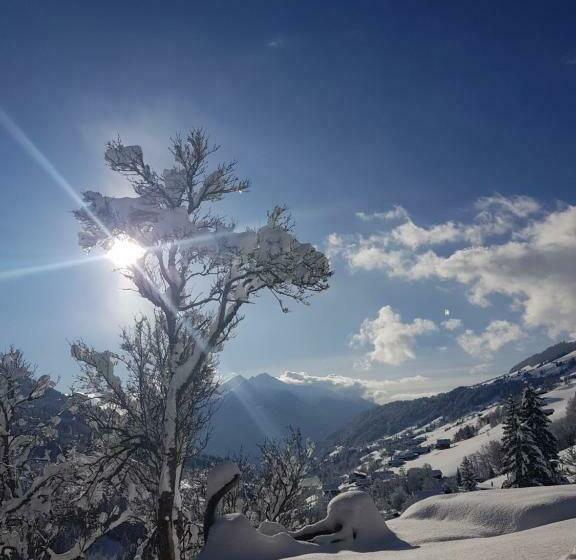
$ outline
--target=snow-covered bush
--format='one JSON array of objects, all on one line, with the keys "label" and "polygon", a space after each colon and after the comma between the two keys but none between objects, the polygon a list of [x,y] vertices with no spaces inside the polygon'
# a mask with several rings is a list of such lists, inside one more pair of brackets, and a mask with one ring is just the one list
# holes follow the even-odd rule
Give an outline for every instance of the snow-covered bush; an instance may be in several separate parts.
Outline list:
[{"label": "snow-covered bush", "polygon": [[315,465],[315,448],[312,442],[304,439],[300,431],[292,428],[284,441],[269,440],[260,446],[260,455],[253,482],[251,496],[248,506],[256,524],[265,521],[277,522],[292,529],[306,521],[306,493],[302,485],[303,480],[310,475]]}]

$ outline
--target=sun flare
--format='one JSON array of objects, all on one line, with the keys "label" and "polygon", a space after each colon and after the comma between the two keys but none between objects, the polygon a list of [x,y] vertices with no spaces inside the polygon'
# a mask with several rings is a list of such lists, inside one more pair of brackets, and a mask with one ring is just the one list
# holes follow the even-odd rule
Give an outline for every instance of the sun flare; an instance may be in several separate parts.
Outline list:
[{"label": "sun flare", "polygon": [[111,247],[106,255],[117,267],[124,268],[134,265],[138,259],[144,255],[145,251],[138,243],[127,237],[119,237],[114,240]]}]

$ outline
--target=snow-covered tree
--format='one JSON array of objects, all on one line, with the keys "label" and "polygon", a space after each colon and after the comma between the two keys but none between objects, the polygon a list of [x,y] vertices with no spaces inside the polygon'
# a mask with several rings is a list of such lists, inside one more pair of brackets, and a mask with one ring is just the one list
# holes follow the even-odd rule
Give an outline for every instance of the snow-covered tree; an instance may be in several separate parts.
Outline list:
[{"label": "snow-covered tree", "polygon": [[[140,146],[125,146],[119,140],[109,144],[105,158],[111,168],[127,177],[133,185],[135,197],[109,197],[90,191],[84,194],[85,206],[74,213],[82,226],[79,245],[88,250],[100,247],[107,251],[130,245],[135,262],[126,262],[123,271],[140,295],[155,307],[158,313],[156,321],[165,336],[165,354],[160,371],[153,365],[147,366],[147,373],[155,379],[149,383],[157,388],[161,404],[146,420],[155,423],[158,430],[158,461],[151,484],[158,486],[153,531],[149,537],[154,556],[166,560],[178,560],[183,557],[181,541],[186,521],[179,489],[186,457],[197,433],[187,434],[183,417],[194,403],[194,394],[206,379],[215,356],[241,320],[240,310],[264,290],[271,293],[286,311],[284,298],[305,302],[309,294],[327,289],[330,270],[326,257],[309,244],[299,242],[293,234],[291,221],[284,209],[277,207],[269,213],[266,225],[260,228],[237,232],[233,224],[215,213],[215,203],[227,195],[246,191],[249,183],[235,176],[235,163],[221,164],[209,169],[209,157],[216,151],[202,130],[193,130],[187,137],[175,137],[170,146],[175,165],[159,174],[146,165]],[[111,370],[112,357],[101,367],[92,366],[95,380],[100,379],[109,391],[116,392],[127,411],[141,397],[122,384]]]},{"label": "snow-covered tree", "polygon": [[[103,473],[112,472],[133,487],[130,519],[146,527],[150,536],[142,545],[142,551],[156,547],[157,506],[159,499],[159,472],[162,461],[162,425],[160,421],[165,413],[166,402],[161,379],[167,374],[168,344],[162,316],[158,313],[151,319],[145,317],[135,320],[133,328],[122,332],[122,354],[99,353],[79,341],[72,346],[72,355],[81,363],[82,373],[79,379],[82,392],[92,397],[82,399],[82,413],[92,428],[93,440],[92,453],[98,458],[94,463],[92,481],[95,485],[102,479]],[[216,386],[211,362],[207,361],[205,367],[180,402],[179,423],[182,464],[189,464],[201,451],[205,442],[207,424],[211,416]],[[184,552],[197,544],[198,517],[184,501],[182,510],[187,522],[182,524],[180,537],[181,547]],[[113,371],[120,364],[127,373],[127,381],[123,385]]]},{"label": "snow-covered tree", "polygon": [[460,484],[463,489],[467,491],[474,491],[477,487],[477,482],[475,473],[471,462],[468,457],[465,456],[461,463],[458,471],[460,475]]},{"label": "snow-covered tree", "polygon": [[47,374],[37,377],[19,350],[11,348],[0,355],[0,556],[17,560],[73,560],[84,557],[84,553],[98,538],[124,521],[126,517],[113,505],[116,494],[111,486],[99,483],[95,492],[88,492],[85,468],[92,460],[77,451],[74,447],[64,448],[56,432],[64,410],[51,417],[41,415],[41,400],[54,384]]},{"label": "snow-covered tree", "polygon": [[524,391],[519,412],[519,419],[522,425],[527,427],[531,432],[533,441],[539,452],[532,453],[532,460],[529,467],[528,477],[537,485],[544,485],[555,484],[558,479],[558,460],[557,442],[555,437],[550,430],[550,420],[544,412],[544,403],[542,399],[530,385]]},{"label": "snow-covered tree", "polygon": [[0,355],[0,549],[5,556],[8,550],[17,558],[42,553],[41,536],[39,532],[39,521],[42,503],[50,500],[54,487],[61,482],[64,473],[53,467],[49,454],[40,454],[50,427],[44,430],[26,414],[27,405],[41,398],[52,383],[48,376],[35,377],[32,369],[18,349],[12,348]]},{"label": "snow-covered tree", "polygon": [[503,425],[503,434],[502,443],[504,450],[503,472],[507,474],[507,480],[504,486],[518,486],[524,478],[525,469],[524,465],[525,461],[523,453],[522,444],[519,434],[520,424],[517,405],[513,398],[509,397],[506,403]]},{"label": "snow-covered tree", "polygon": [[558,459],[555,439],[548,428],[549,420],[543,412],[543,402],[531,387],[526,387],[519,407],[511,398],[508,400],[504,425],[504,434],[502,442],[505,452],[504,471],[509,476],[505,485],[511,487],[521,487],[552,484],[558,483],[557,465]]}]

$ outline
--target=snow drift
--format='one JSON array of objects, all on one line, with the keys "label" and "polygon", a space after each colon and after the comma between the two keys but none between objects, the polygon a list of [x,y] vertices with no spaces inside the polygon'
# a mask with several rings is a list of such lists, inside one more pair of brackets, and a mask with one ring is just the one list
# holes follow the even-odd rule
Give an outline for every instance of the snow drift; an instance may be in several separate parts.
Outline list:
[{"label": "snow drift", "polygon": [[528,530],[540,526],[576,518],[576,486],[562,486],[482,491],[431,497],[415,504],[406,510],[402,516],[389,525],[404,537],[407,532],[416,534],[416,543],[492,536]]},{"label": "snow drift", "polygon": [[341,552],[337,555],[317,554],[311,554],[299,558],[299,560],[481,560],[573,560],[567,553],[574,545],[574,519],[519,532],[485,538],[479,538],[429,543],[404,551],[382,551],[370,553]]}]

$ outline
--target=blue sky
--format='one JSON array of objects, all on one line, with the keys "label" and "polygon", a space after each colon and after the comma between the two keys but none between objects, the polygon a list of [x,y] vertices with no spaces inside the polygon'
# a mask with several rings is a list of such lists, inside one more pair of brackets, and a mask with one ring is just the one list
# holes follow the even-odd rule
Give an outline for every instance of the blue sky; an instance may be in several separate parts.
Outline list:
[{"label": "blue sky", "polygon": [[[569,281],[576,249],[568,240],[573,229],[576,66],[575,9],[572,3],[490,2],[211,2],[132,2],[6,2],[0,22],[0,108],[24,132],[77,193],[87,189],[126,194],[127,186],[104,167],[104,142],[118,134],[128,143],[140,143],[151,161],[161,168],[167,161],[166,148],[170,135],[200,125],[222,146],[221,157],[238,159],[240,173],[252,180],[252,191],[224,203],[224,210],[243,224],[261,223],[270,207],[279,202],[291,207],[300,237],[331,251],[335,273],[330,290],[285,316],[265,298],[252,308],[220,360],[223,374],[298,371],[317,376],[332,374],[369,380],[384,399],[407,394],[423,394],[481,380],[505,369],[529,353],[575,333],[570,319],[576,297]],[[0,272],[0,339],[2,346],[17,344],[40,369],[58,376],[65,387],[76,373],[66,342],[81,337],[98,347],[116,347],[118,331],[140,307],[136,298],[125,292],[107,260],[14,277]],[[4,127],[0,129],[0,193],[0,271],[82,259],[71,214],[75,201]],[[445,308],[459,323],[443,326]],[[383,215],[398,205],[403,209],[390,219]]]}]

